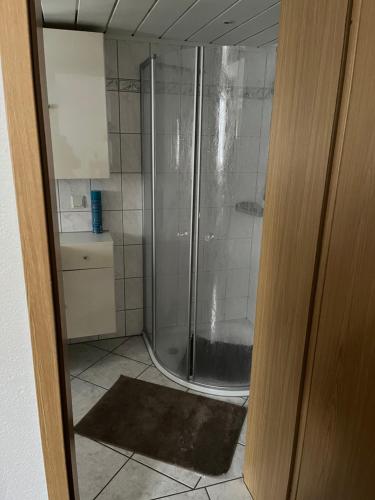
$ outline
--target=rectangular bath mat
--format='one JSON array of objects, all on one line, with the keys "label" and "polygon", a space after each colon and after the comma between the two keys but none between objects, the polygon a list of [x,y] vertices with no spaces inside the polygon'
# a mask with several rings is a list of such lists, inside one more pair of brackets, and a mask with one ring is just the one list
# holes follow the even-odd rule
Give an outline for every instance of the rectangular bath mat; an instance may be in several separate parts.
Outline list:
[{"label": "rectangular bath mat", "polygon": [[121,376],[109,390],[75,427],[76,432],[86,437],[136,452],[155,459],[196,471],[205,475],[221,475],[229,469],[241,429],[246,413],[246,409],[236,405],[131,378]]}]

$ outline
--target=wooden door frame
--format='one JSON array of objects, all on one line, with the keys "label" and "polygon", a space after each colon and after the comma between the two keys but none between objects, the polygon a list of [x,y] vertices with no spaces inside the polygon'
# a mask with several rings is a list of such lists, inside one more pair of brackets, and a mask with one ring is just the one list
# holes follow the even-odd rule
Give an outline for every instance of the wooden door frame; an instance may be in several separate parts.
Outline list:
[{"label": "wooden door frame", "polygon": [[42,20],[40,0],[1,0],[0,5],[0,51],[10,147],[17,204],[29,318],[44,464],[49,498],[59,500],[78,499],[70,389],[70,379],[67,370],[68,364],[64,362],[66,345],[65,321],[62,307],[64,303],[60,276],[58,271],[59,255],[59,242],[56,205],[46,89],[42,37]]},{"label": "wooden door frame", "polygon": [[[0,5],[0,46],[9,136],[15,184],[25,277],[42,443],[48,491],[50,499],[61,499],[78,498],[72,424],[69,375],[65,371],[66,367],[64,349],[66,342],[64,319],[61,309],[63,298],[58,268],[59,251],[57,221],[52,218],[56,211],[55,189],[51,183],[53,179],[51,147],[45,83],[40,0],[1,0]],[[299,345],[297,379],[293,387],[293,397],[288,399],[289,408],[295,404],[295,411],[290,413],[284,423],[284,430],[289,427],[289,448],[282,458],[286,463],[281,481],[286,489],[291,480],[293,454],[295,453],[298,425],[298,406],[301,401],[306,353],[310,300],[305,312],[306,329],[298,333],[304,337]],[[314,213],[315,223],[306,232],[309,236],[314,231],[315,248],[307,282],[312,295],[316,277],[316,260],[319,249],[318,240],[324,216],[324,193],[320,193],[322,197],[320,210]],[[256,437],[251,431],[247,441],[247,458],[245,473],[247,484],[253,484],[261,477],[252,468],[254,464],[250,455],[249,443],[255,446]],[[262,346],[256,339],[253,385],[258,383],[261,373],[257,366],[261,357]],[[298,22],[298,18],[285,17],[282,22],[281,37],[285,46],[291,28],[290,24]],[[277,180],[275,169],[271,169],[268,178],[267,195],[271,194]],[[274,209],[266,208],[265,216],[266,234],[272,218],[279,219]],[[273,116],[270,163],[275,162],[276,149],[272,154],[272,142],[276,143],[276,122]],[[266,265],[269,254],[262,252],[263,269]],[[284,6],[298,0],[282,0],[283,7],[282,12],[286,12]],[[260,487],[259,494],[255,491],[255,500],[263,500]],[[287,493],[283,492],[278,498],[287,498]],[[253,413],[250,403],[250,427]],[[273,474],[281,472],[274,469],[267,472]],[[260,328],[258,312],[256,329]],[[288,340],[294,339],[292,330]],[[263,245],[269,236],[263,236]],[[329,154],[325,167],[329,167]],[[326,189],[328,176],[323,183]],[[254,415],[257,423],[261,417]],[[263,471],[268,465],[262,463]]]}]

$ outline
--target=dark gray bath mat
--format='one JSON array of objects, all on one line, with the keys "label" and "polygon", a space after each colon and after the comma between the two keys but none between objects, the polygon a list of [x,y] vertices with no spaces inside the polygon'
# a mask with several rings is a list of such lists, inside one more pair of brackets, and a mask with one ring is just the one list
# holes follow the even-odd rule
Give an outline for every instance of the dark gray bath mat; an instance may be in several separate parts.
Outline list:
[{"label": "dark gray bath mat", "polygon": [[192,394],[123,376],[122,375],[111,388],[75,427],[76,432],[86,437],[123,448],[128,449],[155,459],[193,470],[206,475],[219,475],[227,472],[230,466],[235,448],[247,410],[239,406]]}]

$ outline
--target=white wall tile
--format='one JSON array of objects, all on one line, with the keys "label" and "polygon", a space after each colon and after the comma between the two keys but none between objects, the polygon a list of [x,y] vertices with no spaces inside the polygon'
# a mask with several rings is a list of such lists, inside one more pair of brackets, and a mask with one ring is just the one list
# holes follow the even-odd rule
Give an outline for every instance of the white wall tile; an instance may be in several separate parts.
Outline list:
[{"label": "white wall tile", "polygon": [[142,210],[133,210],[129,211],[123,211],[124,243],[125,245],[142,244]]},{"label": "white wall tile", "polygon": [[132,310],[126,310],[126,335],[128,336],[141,334],[143,330],[143,309],[136,309]]},{"label": "white wall tile", "polygon": [[118,41],[119,67],[119,77],[126,79],[140,79],[140,72],[139,65],[149,57],[150,51],[149,44],[144,42],[138,42]]},{"label": "white wall tile", "polygon": [[120,128],[122,133],[141,133],[140,122],[140,94],[136,93],[124,92],[120,92]]},{"label": "white wall tile", "polygon": [[103,211],[102,215],[103,223],[103,230],[110,232],[115,245],[123,245],[122,212],[120,211]]},{"label": "white wall tile", "polygon": [[91,212],[61,212],[60,216],[61,218],[61,228],[62,232],[91,231],[92,227],[91,222]]},{"label": "white wall tile", "polygon": [[125,280],[125,295],[126,299],[125,304],[126,309],[139,309],[143,307],[143,278],[130,278]]},{"label": "white wall tile", "polygon": [[250,264],[251,246],[251,239],[230,239],[226,241],[227,245],[227,254],[228,258],[227,263],[227,268],[231,269],[242,268],[249,268]]},{"label": "white wall tile", "polygon": [[233,207],[231,207],[230,210],[229,226],[227,234],[228,238],[251,238],[252,234],[254,219],[251,215],[239,212]]},{"label": "white wall tile", "polygon": [[242,100],[242,103],[239,103],[239,107],[236,131],[236,135],[242,137],[259,137],[260,133],[262,117],[262,107],[263,101],[255,99],[246,99],[248,98]]},{"label": "white wall tile", "polygon": [[122,171],[125,172],[141,172],[141,134],[121,134],[121,149]]},{"label": "white wall tile", "polygon": [[155,106],[155,126],[157,133],[174,134],[180,130],[180,96],[175,94],[163,93],[157,95]]},{"label": "white wall tile", "polygon": [[108,125],[108,132],[113,133],[119,132],[120,130],[119,104],[119,96],[118,92],[114,91],[107,91],[106,94],[107,121]]},{"label": "white wall tile", "polygon": [[266,172],[268,162],[269,148],[269,140],[271,123],[272,107],[272,99],[268,99],[263,101],[263,109],[262,122],[260,143],[259,166],[260,171]]},{"label": "white wall tile", "polygon": [[119,245],[115,245],[114,248],[114,269],[115,279],[119,279],[124,277],[124,247]]},{"label": "white wall tile", "polygon": [[276,46],[272,46],[267,49],[266,75],[265,76],[265,86],[268,87],[272,87],[274,86],[275,74],[276,64],[277,48]]},{"label": "white wall tile", "polygon": [[249,279],[249,270],[245,269],[233,269],[226,272],[227,277],[226,286],[226,290],[225,294],[227,298],[243,297],[248,295]]},{"label": "white wall tile", "polygon": [[234,298],[225,298],[225,319],[228,320],[244,318],[246,317],[247,309],[247,297],[238,297]]},{"label": "white wall tile", "polygon": [[[76,179],[70,180],[58,180],[59,189],[60,211],[91,211],[90,185],[90,180],[82,179],[84,180]],[[85,207],[73,208],[71,201],[71,196],[78,196],[82,198],[85,205]]]},{"label": "white wall tile", "polygon": [[125,316],[125,311],[117,311],[116,314],[116,335],[119,336],[125,336],[126,331]]},{"label": "white wall tile", "polygon": [[105,39],[104,42],[105,69],[105,74],[107,78],[118,78],[118,72],[117,49],[117,40],[109,39]]},{"label": "white wall tile", "polygon": [[115,282],[115,295],[116,309],[117,311],[126,309],[125,308],[125,304],[124,287],[124,279],[116,279]]},{"label": "white wall tile", "polygon": [[120,134],[109,133],[108,136],[109,161],[110,167],[110,172],[121,172],[121,166],[120,143]]},{"label": "white wall tile", "polygon": [[254,87],[263,87],[264,85],[266,65],[266,58],[267,50],[260,48],[261,49],[247,47],[239,50],[240,64],[239,68],[243,67],[242,77],[239,85]]},{"label": "white wall tile", "polygon": [[126,278],[139,277],[143,277],[143,249],[142,245],[131,245],[124,247],[124,273]]},{"label": "white wall tile", "polygon": [[255,137],[237,137],[235,143],[235,167],[237,171],[242,172],[257,172],[258,166],[259,154],[260,146],[259,142],[259,138]]},{"label": "white wall tile", "polygon": [[93,179],[91,182],[91,186],[92,190],[98,190],[102,191],[102,210],[121,210],[122,206],[121,173],[111,173],[109,178],[103,179]]},{"label": "white wall tile", "polygon": [[123,203],[123,210],[142,210],[142,181],[141,174],[127,174],[122,174]]}]

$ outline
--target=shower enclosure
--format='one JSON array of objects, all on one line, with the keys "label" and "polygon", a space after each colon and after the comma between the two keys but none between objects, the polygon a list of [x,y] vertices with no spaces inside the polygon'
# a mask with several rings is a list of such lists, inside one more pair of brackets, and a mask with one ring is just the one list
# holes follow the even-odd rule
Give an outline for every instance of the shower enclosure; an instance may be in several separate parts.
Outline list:
[{"label": "shower enclosure", "polygon": [[144,293],[144,331],[151,355],[159,368],[180,383],[211,392],[229,391],[233,394],[246,394],[250,375],[261,228],[264,202],[265,170],[267,158],[275,56],[274,48],[159,46],[154,47],[152,56],[141,65],[141,113],[142,135]]}]

